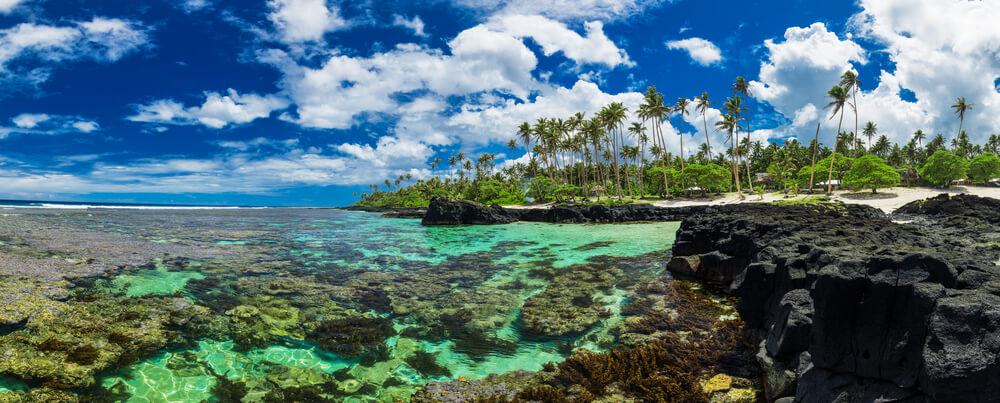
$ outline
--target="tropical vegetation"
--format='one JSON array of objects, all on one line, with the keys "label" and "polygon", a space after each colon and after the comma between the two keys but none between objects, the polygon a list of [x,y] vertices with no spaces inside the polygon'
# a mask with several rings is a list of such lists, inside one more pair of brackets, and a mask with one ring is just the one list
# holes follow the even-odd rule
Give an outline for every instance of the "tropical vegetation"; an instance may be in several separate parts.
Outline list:
[{"label": "tropical vegetation", "polygon": [[[993,134],[985,144],[973,144],[964,129],[964,118],[974,105],[960,96],[952,106],[959,120],[959,133],[948,141],[943,133],[931,137],[919,128],[905,144],[894,143],[885,135],[880,135],[877,123],[869,120],[859,128],[857,92],[861,83],[853,72],[844,72],[840,81],[827,92],[829,120],[837,119],[837,135],[830,139],[832,148],[820,141],[820,125],[811,144],[802,144],[794,137],[764,143],[750,139],[753,95],[746,80],[738,76],[721,107],[721,117],[710,123],[708,113],[713,103],[706,92],[689,99],[682,97],[671,105],[655,87],[649,87],[635,111],[620,102],[611,102],[591,117],[581,112],[568,116],[545,117],[521,124],[507,145],[510,153],[498,167],[496,154],[484,153],[473,158],[459,152],[443,161],[436,157],[430,164],[431,175],[415,179],[412,173],[369,186],[370,191],[359,195],[361,206],[425,206],[435,196],[457,197],[483,203],[520,204],[526,201],[576,203],[624,203],[632,200],[701,197],[732,191],[742,199],[744,194],[768,190],[788,193],[830,191],[836,186],[875,191],[898,184],[948,186],[957,180],[968,178],[986,185],[1000,174],[1000,136]],[[854,113],[855,130],[849,133],[841,130],[847,109]],[[725,135],[725,144],[713,145],[710,141],[710,128]],[[685,153],[684,142],[704,138],[694,153]],[[697,123],[698,114],[702,120],[687,132],[686,117]],[[671,135],[680,136],[679,141],[671,141]],[[638,121],[627,121],[631,113]]]}]

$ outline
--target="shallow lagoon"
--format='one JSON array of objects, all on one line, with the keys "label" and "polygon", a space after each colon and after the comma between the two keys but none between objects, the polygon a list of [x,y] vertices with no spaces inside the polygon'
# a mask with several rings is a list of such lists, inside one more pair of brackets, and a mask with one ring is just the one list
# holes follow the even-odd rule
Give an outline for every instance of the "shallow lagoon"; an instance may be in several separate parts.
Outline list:
[{"label": "shallow lagoon", "polygon": [[[244,389],[244,401],[262,401],[286,387],[316,386],[324,396],[349,401],[390,401],[404,399],[427,382],[480,377],[517,370],[536,371],[581,349],[601,351],[623,343],[624,307],[638,284],[670,281],[664,268],[678,223],[572,225],[521,223],[500,226],[422,227],[417,220],[387,219],[374,214],[320,209],[272,209],[245,211],[183,212],[95,212],[86,214],[36,215],[22,219],[98,233],[113,233],[117,238],[167,248],[161,257],[76,280],[68,288],[73,306],[86,307],[111,297],[126,304],[167,304],[202,310],[180,323],[164,326],[165,341],[122,368],[96,359],[93,365],[94,384],[70,389],[130,402],[217,401],[223,387],[237,381]],[[102,249],[101,256],[128,252],[95,247],[63,254],[65,259],[84,264],[89,249]],[[91,341],[73,335],[74,342],[100,346],[115,342],[116,335],[96,334]],[[8,370],[0,392],[24,387],[15,370]],[[38,342],[25,335],[20,345],[38,349]],[[13,238],[10,242],[30,245],[33,241]]]}]

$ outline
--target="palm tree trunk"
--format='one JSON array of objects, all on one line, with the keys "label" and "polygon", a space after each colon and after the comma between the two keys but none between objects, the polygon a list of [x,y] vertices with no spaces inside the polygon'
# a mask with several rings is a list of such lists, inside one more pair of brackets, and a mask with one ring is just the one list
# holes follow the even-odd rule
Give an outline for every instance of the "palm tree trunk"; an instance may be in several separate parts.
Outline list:
[{"label": "palm tree trunk", "polygon": [[750,170],[750,157],[751,135],[749,119],[749,110],[744,114],[747,124],[747,131],[746,162],[746,167],[748,183],[750,187],[748,190],[752,195],[753,189],[752,183],[753,177]]},{"label": "palm tree trunk", "polygon": [[[661,153],[661,158],[659,158],[664,182],[664,189],[663,198],[667,198],[669,195],[669,191],[668,180],[666,170],[666,165]],[[662,154],[666,149],[661,126],[662,122],[658,119],[655,123],[655,130],[656,134],[659,138],[661,152]]]},{"label": "palm tree trunk", "polygon": [[730,129],[730,139],[732,146],[730,150],[731,157],[736,186],[739,198],[742,200],[743,198],[739,176],[739,171],[737,161],[735,154],[738,154],[738,147],[736,144],[736,136],[738,136],[738,132],[734,135],[732,129]]},{"label": "palm tree trunk", "polygon": [[829,168],[828,181],[828,194],[832,194],[832,174],[833,168],[837,153],[837,149],[839,142],[840,136],[839,136],[842,123],[843,115],[843,109],[841,109],[841,114],[837,132],[835,139],[835,145],[831,159],[831,163]]},{"label": "palm tree trunk", "polygon": [[853,98],[855,117],[854,146],[854,153],[856,158],[858,154],[858,132],[859,128],[858,123],[858,107],[856,102],[857,84],[855,84],[853,90]]},{"label": "palm tree trunk", "polygon": [[712,161],[713,159],[711,151],[711,148],[709,136],[707,128],[707,119],[705,114],[703,110],[702,114],[703,116],[703,122],[705,131],[706,139],[706,143],[708,146],[709,161]]},{"label": "palm tree trunk", "polygon": [[813,144],[812,162],[811,167],[810,185],[809,190],[811,194],[814,186],[814,179],[816,158],[816,154],[818,146],[818,134],[820,130],[820,123],[817,123],[817,126],[815,138]]}]

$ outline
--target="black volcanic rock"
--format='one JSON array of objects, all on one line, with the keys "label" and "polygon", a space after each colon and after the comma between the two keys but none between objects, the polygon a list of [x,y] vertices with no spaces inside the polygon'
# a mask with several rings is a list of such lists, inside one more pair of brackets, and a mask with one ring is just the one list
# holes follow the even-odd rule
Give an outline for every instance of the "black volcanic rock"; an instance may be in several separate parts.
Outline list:
[{"label": "black volcanic rock", "polygon": [[422,225],[434,226],[439,225],[452,225],[475,224],[479,225],[490,224],[505,224],[517,221],[517,217],[498,205],[488,206],[473,202],[463,200],[437,197],[432,199],[425,215],[422,220]]},{"label": "black volcanic rock", "polygon": [[744,204],[707,209],[682,221],[673,250],[675,257],[667,267],[674,272],[725,286],[740,299],[738,306],[748,340],[759,347],[757,357],[764,370],[768,400],[794,395],[796,401],[995,401],[1000,390],[1000,248],[988,246],[997,239],[999,221],[993,221],[1000,201],[966,196],[941,197],[910,204],[893,215],[913,218],[917,224],[899,224],[873,208],[851,205],[790,205]]}]

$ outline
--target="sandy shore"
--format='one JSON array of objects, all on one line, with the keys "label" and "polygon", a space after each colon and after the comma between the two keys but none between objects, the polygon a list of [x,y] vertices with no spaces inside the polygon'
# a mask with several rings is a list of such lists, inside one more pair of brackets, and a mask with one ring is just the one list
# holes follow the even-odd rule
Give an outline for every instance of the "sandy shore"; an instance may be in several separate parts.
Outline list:
[{"label": "sandy shore", "polygon": [[[889,213],[908,203],[918,200],[930,198],[942,193],[947,193],[951,195],[964,194],[969,194],[1000,199],[1000,187],[964,186],[954,186],[948,189],[938,188],[911,188],[897,187],[879,190],[877,194],[873,194],[869,191],[862,192],[834,191],[833,199],[847,203],[868,205]],[[779,200],[791,200],[809,196],[809,194],[801,194],[797,197],[785,198],[781,193],[769,192],[764,194],[763,200],[759,195],[745,195],[744,200],[740,200],[735,192],[706,198],[682,198],[666,201],[655,201],[650,204],[661,207],[680,207],[698,205],[721,205],[741,203],[764,202],[771,202]],[[504,206],[508,208],[518,209],[531,208],[548,208],[551,204],[526,206]]]}]

